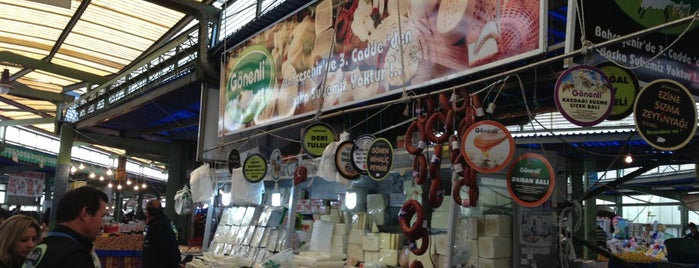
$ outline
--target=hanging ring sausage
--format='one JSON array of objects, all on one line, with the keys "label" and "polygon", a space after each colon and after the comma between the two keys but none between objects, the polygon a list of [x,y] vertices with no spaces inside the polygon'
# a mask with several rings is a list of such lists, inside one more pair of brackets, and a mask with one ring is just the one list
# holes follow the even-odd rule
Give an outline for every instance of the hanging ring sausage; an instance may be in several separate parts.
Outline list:
[{"label": "hanging ring sausage", "polygon": [[430,204],[432,208],[436,208],[441,206],[444,198],[444,191],[441,177],[439,176],[434,176],[436,177],[432,177],[431,182],[429,193],[429,198]]},{"label": "hanging ring sausage", "polygon": [[[424,127],[420,120],[414,120],[409,126],[406,132],[404,139],[404,146],[407,152],[413,155],[417,155],[422,153],[422,152],[426,146],[426,144],[423,139],[424,135]],[[418,146],[413,146],[412,138],[416,129],[419,133],[420,140],[417,145]]]},{"label": "hanging ring sausage", "polygon": [[421,185],[424,183],[427,177],[427,164],[426,157],[421,153],[415,156],[413,163],[413,179],[416,184]]},{"label": "hanging ring sausage", "polygon": [[424,267],[421,261],[416,260],[412,260],[414,261],[410,264],[409,268],[424,268]]},{"label": "hanging ring sausage", "polygon": [[[410,249],[413,254],[418,255],[422,255],[427,252],[427,250],[429,247],[429,232],[426,228],[422,228],[420,231],[420,238],[418,239],[411,239],[410,244]],[[421,240],[421,243],[419,249],[417,246],[417,240]]]},{"label": "hanging ring sausage", "polygon": [[[467,186],[466,179],[462,179],[455,182],[452,189],[452,196],[455,202],[459,205],[466,207],[475,207],[477,203],[478,195],[479,195],[477,186]],[[461,189],[465,186],[469,187],[468,191],[469,199],[461,199]]]},{"label": "hanging ring sausage", "polygon": [[[421,236],[420,232],[423,228],[424,216],[425,218],[424,210],[421,204],[416,200],[412,199],[406,201],[403,205],[399,213],[399,224],[401,229],[406,236],[410,239],[415,239]],[[412,226],[408,226],[413,215],[416,215],[416,219]]]}]

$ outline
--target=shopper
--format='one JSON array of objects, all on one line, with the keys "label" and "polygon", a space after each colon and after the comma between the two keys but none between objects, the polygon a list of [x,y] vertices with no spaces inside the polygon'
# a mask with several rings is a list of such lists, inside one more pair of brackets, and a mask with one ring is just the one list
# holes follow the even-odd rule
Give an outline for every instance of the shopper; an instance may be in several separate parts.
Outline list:
[{"label": "shopper", "polygon": [[601,226],[597,225],[596,230],[595,228],[596,244],[598,247],[603,249],[609,251],[608,245],[607,241],[608,239],[607,233]]},{"label": "shopper", "polygon": [[108,198],[104,192],[89,186],[83,186],[66,192],[59,201],[56,213],[57,225],[32,252],[28,255],[23,267],[63,267],[77,268],[100,267],[99,259],[93,250],[93,244],[100,232],[103,225],[103,218],[106,213]]},{"label": "shopper", "polygon": [[22,205],[17,205],[12,211],[12,215],[14,215],[21,214],[22,213],[21,206]]},{"label": "shopper", "polygon": [[688,226],[688,228],[690,232],[684,236],[684,238],[693,239],[698,239],[699,241],[699,233],[697,230],[697,226],[692,222],[690,222]]},{"label": "shopper", "polygon": [[155,199],[149,201],[146,206],[146,217],[147,228],[143,247],[142,268],[152,268],[157,267],[172,268],[185,267],[181,262],[181,255],[172,223],[168,217],[164,214],[162,206],[159,200]]},{"label": "shopper", "polygon": [[0,268],[20,268],[26,257],[39,242],[41,237],[40,227],[33,217],[25,215],[14,215],[3,222],[0,226]]}]

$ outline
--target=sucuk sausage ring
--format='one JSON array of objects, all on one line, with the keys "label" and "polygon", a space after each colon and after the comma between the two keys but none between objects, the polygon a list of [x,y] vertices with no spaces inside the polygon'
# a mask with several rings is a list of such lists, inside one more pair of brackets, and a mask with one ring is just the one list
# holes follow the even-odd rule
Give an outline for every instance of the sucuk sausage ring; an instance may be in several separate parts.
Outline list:
[{"label": "sucuk sausage ring", "polygon": [[477,174],[475,169],[469,166],[465,169],[464,174],[464,179],[466,180],[466,184],[470,187],[477,187]]},{"label": "sucuk sausage ring", "polygon": [[[474,207],[477,205],[477,201],[479,193],[477,186],[468,186],[466,183],[466,179],[460,179],[454,183],[452,190],[452,196],[455,202],[459,205],[466,207]],[[461,199],[461,188],[466,185],[469,189],[468,193],[469,197],[468,199]]]},{"label": "sucuk sausage ring", "polygon": [[441,177],[439,176],[435,176],[437,177],[432,177],[430,186],[429,195],[428,197],[432,208],[436,208],[441,206],[444,198],[444,191]]},{"label": "sucuk sausage ring", "polygon": [[429,172],[430,178],[434,177],[439,176],[439,171],[441,164],[442,150],[442,146],[439,144],[437,144],[434,149],[434,152],[430,160],[429,167]]},{"label": "sucuk sausage ring", "polygon": [[[424,210],[422,206],[417,200],[412,199],[406,201],[403,205],[399,213],[399,224],[401,229],[406,236],[410,239],[414,239],[418,238],[423,234],[419,233],[424,229],[422,225],[423,225],[425,215]],[[412,226],[408,226],[413,215],[416,215],[416,219]]]},{"label": "sucuk sausage ring", "polygon": [[443,139],[447,136],[444,134],[440,135],[442,136],[437,136],[437,132],[434,127],[437,121],[444,123],[446,119],[446,116],[439,112],[437,112],[430,115],[425,123],[425,132],[424,132],[427,139],[431,141],[436,143],[440,143],[444,142]]},{"label": "sucuk sausage ring", "polygon": [[452,107],[451,102],[450,104],[449,98],[445,92],[441,92],[443,93],[440,93],[438,98],[441,111],[443,112],[451,109]]},{"label": "sucuk sausage ring", "polygon": [[413,179],[416,184],[421,185],[424,183],[427,177],[427,164],[426,157],[421,153],[415,156],[413,163]]},{"label": "sucuk sausage ring", "polygon": [[[423,139],[424,135],[424,127],[418,118],[412,122],[409,126],[406,132],[404,139],[404,146],[407,152],[413,155],[417,155],[422,153],[422,152],[426,146],[426,144]],[[412,137],[413,139],[413,134],[416,129],[419,133],[420,140],[417,146],[413,146]]]},{"label": "sucuk sausage ring", "polygon": [[412,260],[414,261],[410,264],[409,268],[424,268],[424,267],[421,261],[416,260]]},{"label": "sucuk sausage ring", "polygon": [[[427,252],[427,250],[429,247],[429,232],[426,228],[422,228],[420,231],[420,238],[418,239],[411,239],[409,246],[410,249],[413,254],[418,255],[422,255]],[[417,240],[422,240],[419,249],[417,246]]]}]

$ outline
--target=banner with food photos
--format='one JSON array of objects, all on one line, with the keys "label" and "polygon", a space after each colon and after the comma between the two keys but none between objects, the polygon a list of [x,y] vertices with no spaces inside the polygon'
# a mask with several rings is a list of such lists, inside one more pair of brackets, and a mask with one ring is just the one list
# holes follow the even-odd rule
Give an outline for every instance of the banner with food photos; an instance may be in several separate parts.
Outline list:
[{"label": "banner with food photos", "polygon": [[233,134],[242,130],[285,120],[321,111],[326,111],[444,81],[542,53],[544,48],[546,0],[482,0],[460,1],[342,0],[334,5],[332,0],[322,0],[308,6],[280,21],[226,52],[222,65],[219,117],[219,135]]},{"label": "banner with food photos", "polygon": [[7,188],[7,195],[20,196],[28,196],[39,197],[44,193],[45,178],[46,174],[42,172],[31,172],[21,172],[9,174],[8,175],[9,178]]}]

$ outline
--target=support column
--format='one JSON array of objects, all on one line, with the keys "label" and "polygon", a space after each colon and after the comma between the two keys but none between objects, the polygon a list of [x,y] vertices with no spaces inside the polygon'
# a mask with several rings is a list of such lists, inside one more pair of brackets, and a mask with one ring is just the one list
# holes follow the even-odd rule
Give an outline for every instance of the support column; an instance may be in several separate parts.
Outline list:
[{"label": "support column", "polygon": [[[583,201],[583,222],[584,236],[590,241],[596,241],[595,229],[597,224],[596,220],[597,210],[596,197],[592,197]],[[583,192],[589,189],[598,180],[596,163],[596,159],[585,159],[584,164],[584,168],[585,174],[583,184]],[[597,254],[589,249],[585,249],[583,257],[586,259],[595,259]]]},{"label": "support column", "polygon": [[168,177],[167,188],[165,192],[166,207],[165,214],[171,219],[176,226],[178,231],[178,236],[180,244],[186,243],[188,241],[192,215],[177,215],[174,210],[174,194],[186,184],[189,179],[188,169],[190,169],[194,158],[194,147],[190,148],[188,143],[175,143],[170,144],[168,164]]},{"label": "support column", "polygon": [[60,140],[59,151],[57,157],[57,162],[53,187],[53,193],[51,205],[51,210],[49,222],[49,225],[52,229],[56,222],[56,214],[58,202],[68,189],[68,184],[70,176],[71,164],[71,155],[73,143],[75,139],[75,132],[71,125],[62,124],[60,128]]},{"label": "support column", "polygon": [[[567,159],[567,164],[570,176],[569,181],[571,188],[571,192],[569,198],[572,200],[577,200],[583,196],[584,192],[584,167],[582,162],[576,159]],[[585,237],[582,229],[576,230],[572,230],[573,226],[571,223],[577,221],[584,221],[584,218],[575,218],[573,214],[567,226],[571,232],[574,232],[574,235],[581,237]],[[575,256],[582,256],[582,251],[583,247],[579,243],[575,243],[574,248]]]},{"label": "support column", "polygon": [[126,182],[126,168],[127,156],[123,155],[118,156],[117,166],[115,174],[115,184],[116,182],[115,188],[119,185],[123,187],[122,189],[115,191],[115,198],[114,202],[115,204],[114,215],[114,219],[116,222],[120,222],[122,218],[123,214],[123,199],[121,194],[124,189],[123,188],[126,187],[125,180]]}]

